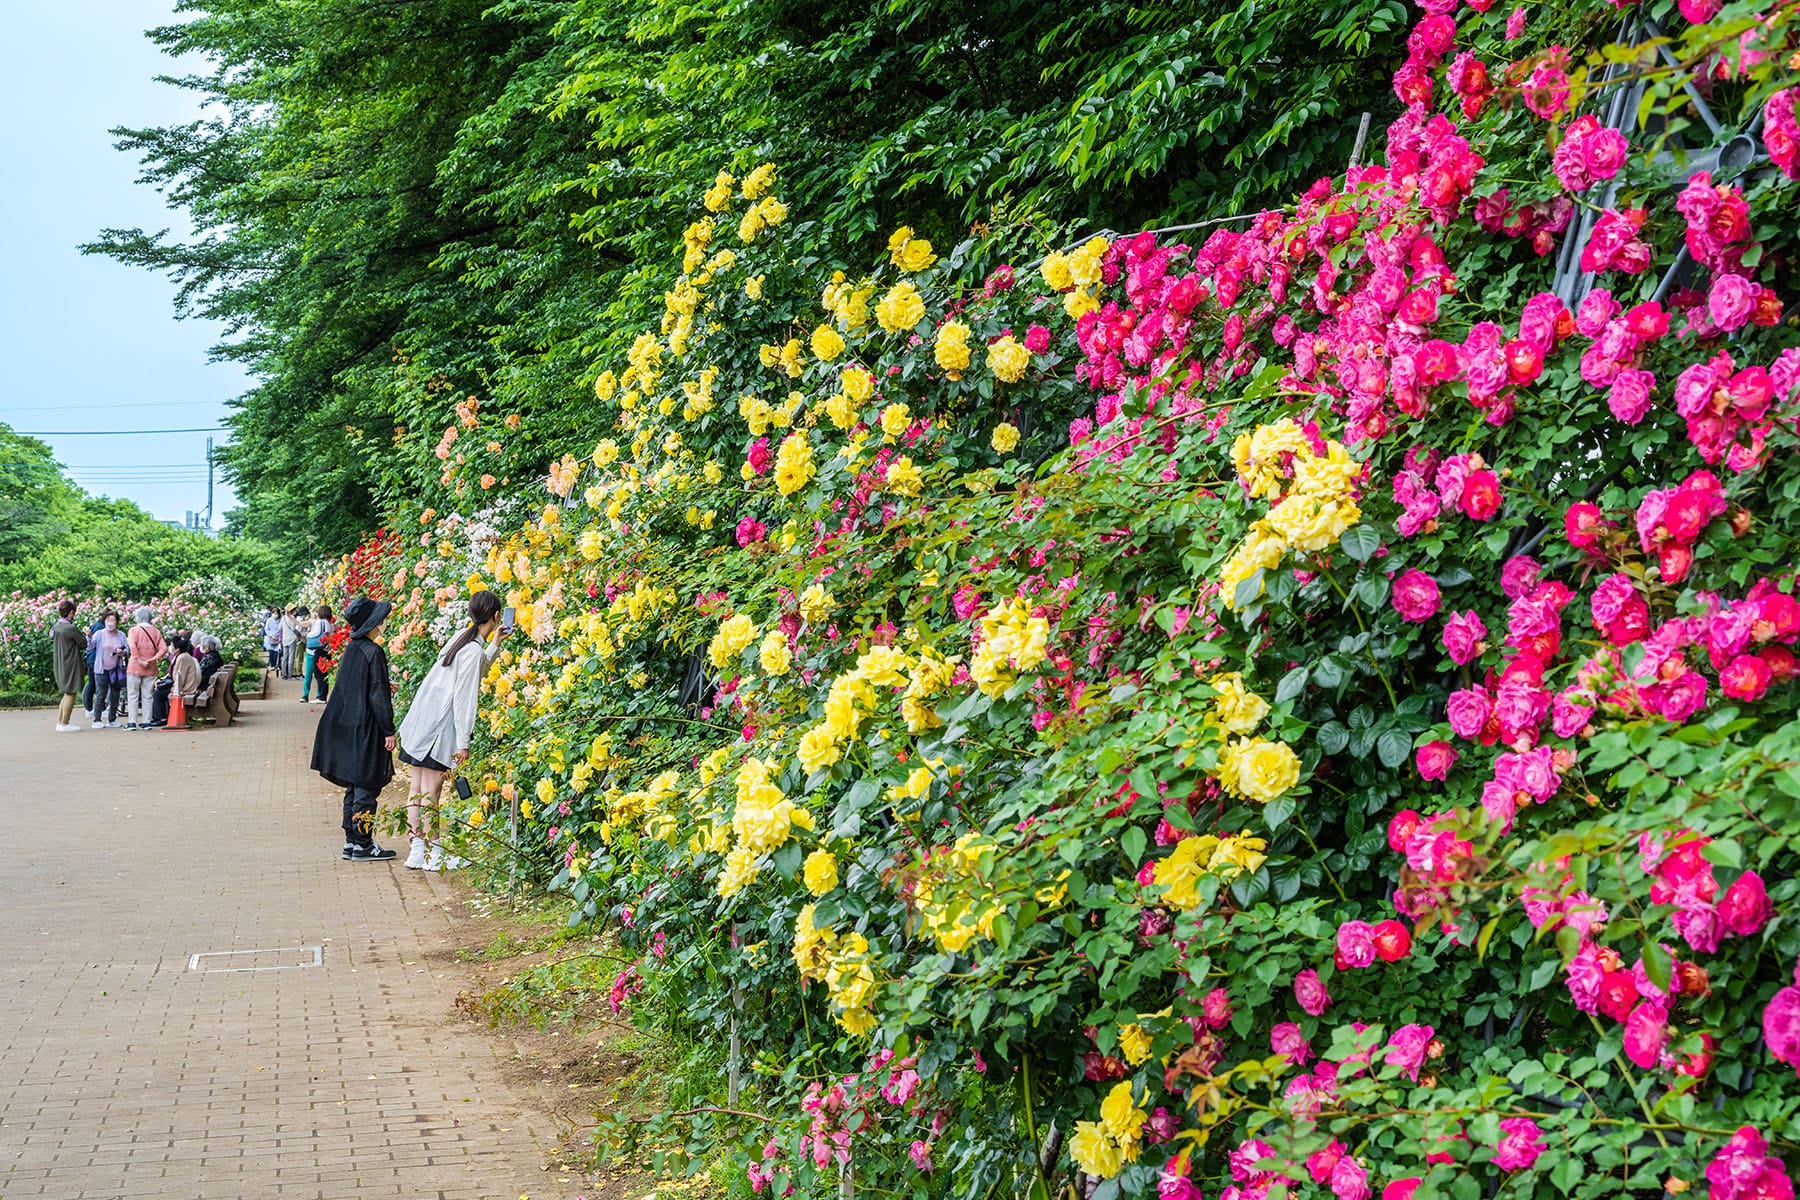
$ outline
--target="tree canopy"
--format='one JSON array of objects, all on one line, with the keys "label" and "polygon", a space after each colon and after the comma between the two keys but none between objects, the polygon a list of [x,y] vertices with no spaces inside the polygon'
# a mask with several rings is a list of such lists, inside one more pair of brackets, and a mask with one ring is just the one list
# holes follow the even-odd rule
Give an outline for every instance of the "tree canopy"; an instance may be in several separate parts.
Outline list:
[{"label": "tree canopy", "polygon": [[952,242],[972,226],[1023,214],[1051,223],[1148,226],[1246,211],[1344,165],[1360,108],[1392,108],[1383,69],[1396,56],[1407,12],[1397,0],[1250,3],[1196,0],[1151,9],[1109,1],[1081,8],[958,0],[886,6],[770,0],[754,5],[583,0],[309,0],[192,0],[181,23],[150,31],[171,54],[204,56],[211,71],[169,80],[207,101],[204,119],[171,127],[117,129],[119,141],[196,230],[187,241],[143,229],[107,229],[87,248],[176,277],[181,310],[223,321],[229,334],[215,353],[248,366],[258,383],[236,402],[223,464],[245,502],[228,527],[279,544],[286,567],[348,547],[406,487],[456,399],[472,393],[527,419],[520,438],[550,454],[593,418],[569,399],[601,358],[620,352],[616,331],[657,287],[649,268],[678,237],[688,199],[720,169],[780,162],[789,200],[812,215],[809,250],[824,261],[852,261],[898,222]]}]

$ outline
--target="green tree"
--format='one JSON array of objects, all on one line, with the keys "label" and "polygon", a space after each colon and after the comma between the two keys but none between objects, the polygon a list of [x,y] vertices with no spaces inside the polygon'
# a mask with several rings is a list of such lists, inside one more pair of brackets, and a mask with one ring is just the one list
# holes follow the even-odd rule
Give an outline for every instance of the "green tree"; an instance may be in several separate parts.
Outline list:
[{"label": "green tree", "polygon": [[0,563],[13,563],[37,553],[68,532],[80,504],[80,492],[64,476],[49,447],[40,440],[15,433],[10,427],[0,422]]}]

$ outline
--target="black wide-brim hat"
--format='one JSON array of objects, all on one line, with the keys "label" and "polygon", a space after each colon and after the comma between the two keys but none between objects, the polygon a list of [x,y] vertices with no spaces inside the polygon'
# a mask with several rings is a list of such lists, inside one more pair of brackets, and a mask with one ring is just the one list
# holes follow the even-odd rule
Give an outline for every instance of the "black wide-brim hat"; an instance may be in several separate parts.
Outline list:
[{"label": "black wide-brim hat", "polygon": [[351,627],[351,637],[356,638],[365,637],[380,625],[391,612],[392,604],[386,600],[376,601],[363,595],[351,601],[345,610],[345,617]]}]

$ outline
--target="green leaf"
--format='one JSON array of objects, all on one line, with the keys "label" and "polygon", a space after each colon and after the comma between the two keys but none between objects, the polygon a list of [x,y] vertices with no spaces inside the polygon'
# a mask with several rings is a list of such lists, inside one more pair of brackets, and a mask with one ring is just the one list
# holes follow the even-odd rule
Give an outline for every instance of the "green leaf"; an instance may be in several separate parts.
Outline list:
[{"label": "green leaf", "polygon": [[1142,828],[1134,825],[1127,828],[1121,837],[1121,847],[1131,863],[1136,866],[1142,862],[1147,840],[1147,836]]},{"label": "green leaf", "polygon": [[1281,704],[1300,695],[1310,675],[1310,667],[1302,665],[1289,670],[1282,678],[1275,689],[1275,704]]},{"label": "green leaf", "polygon": [[1407,759],[1412,749],[1412,739],[1404,731],[1389,729],[1381,734],[1377,740],[1376,747],[1379,760],[1389,768],[1396,768]]},{"label": "green leaf", "polygon": [[1344,531],[1339,540],[1339,544],[1348,556],[1359,563],[1366,563],[1381,546],[1381,535],[1368,524],[1358,524]]}]

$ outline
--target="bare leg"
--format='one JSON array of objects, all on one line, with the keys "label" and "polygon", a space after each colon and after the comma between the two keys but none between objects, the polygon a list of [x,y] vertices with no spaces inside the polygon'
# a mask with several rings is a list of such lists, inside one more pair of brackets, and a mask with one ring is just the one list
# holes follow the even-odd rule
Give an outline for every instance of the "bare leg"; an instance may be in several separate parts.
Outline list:
[{"label": "bare leg", "polygon": [[447,773],[412,765],[408,804],[408,827],[410,836],[429,839],[425,830],[427,815],[425,808],[429,804],[429,820],[434,832],[438,825],[437,810],[441,790]]}]

